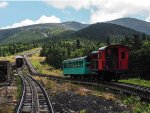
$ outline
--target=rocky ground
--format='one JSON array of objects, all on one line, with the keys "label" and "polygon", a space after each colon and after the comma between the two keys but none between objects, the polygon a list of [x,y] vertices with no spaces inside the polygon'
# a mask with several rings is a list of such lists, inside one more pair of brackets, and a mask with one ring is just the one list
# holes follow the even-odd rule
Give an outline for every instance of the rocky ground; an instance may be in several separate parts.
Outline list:
[{"label": "rocky ground", "polygon": [[60,93],[59,93],[52,97],[52,104],[56,113],[120,113],[128,110],[126,106],[125,105],[102,98],[91,95],[86,96],[82,96],[75,93],[71,91],[65,91]]},{"label": "rocky ground", "polygon": [[18,89],[17,88],[18,84],[16,78],[13,78],[11,84],[6,87],[7,86],[1,86],[0,89],[0,113],[13,113],[16,107],[18,100],[17,99],[18,93]]}]

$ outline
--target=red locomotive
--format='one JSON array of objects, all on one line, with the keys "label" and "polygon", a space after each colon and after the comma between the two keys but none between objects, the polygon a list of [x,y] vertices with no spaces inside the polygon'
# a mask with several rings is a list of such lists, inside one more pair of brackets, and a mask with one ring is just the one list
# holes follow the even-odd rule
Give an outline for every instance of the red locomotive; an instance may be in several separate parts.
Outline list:
[{"label": "red locomotive", "polygon": [[99,51],[95,51],[91,53],[90,58],[91,56],[90,66],[91,74],[95,77],[101,80],[113,80],[111,79],[118,80],[120,78],[120,74],[121,72],[129,70],[128,69],[128,65],[129,57],[128,59],[129,53],[129,48],[127,46],[121,45],[110,45],[108,46],[102,47],[97,50]]}]

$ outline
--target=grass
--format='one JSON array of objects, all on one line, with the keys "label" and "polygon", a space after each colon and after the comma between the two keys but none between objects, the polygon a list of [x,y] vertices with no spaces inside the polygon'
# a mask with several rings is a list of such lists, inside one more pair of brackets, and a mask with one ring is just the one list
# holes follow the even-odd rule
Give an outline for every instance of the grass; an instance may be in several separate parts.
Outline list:
[{"label": "grass", "polygon": [[62,71],[54,68],[46,63],[45,61],[45,57],[40,57],[40,55],[39,57],[40,53],[37,53],[35,54],[30,57],[29,58],[33,66],[38,72],[42,74],[53,75],[58,76],[62,76]]},{"label": "grass", "polygon": [[[121,98],[122,103],[128,106],[129,106],[132,111],[132,113],[150,113],[150,104],[145,102],[142,102],[139,97],[131,96],[126,97],[128,96],[126,96]],[[128,111],[124,111],[126,112],[122,112],[125,113],[131,113]]]},{"label": "grass", "polygon": [[19,100],[21,98],[22,94],[22,83],[20,78],[17,74],[16,79],[16,81],[17,91],[15,95],[16,95],[17,100]]},{"label": "grass", "polygon": [[115,95],[109,92],[105,91],[98,87],[93,86],[89,86],[77,84],[73,84],[69,82],[60,82],[59,80],[59,82],[52,80],[50,80],[46,78],[39,77],[35,77],[36,80],[40,81],[41,84],[45,86],[46,90],[52,90],[51,93],[53,95],[66,91],[72,91],[77,94],[83,96],[91,95],[107,99],[108,100],[117,100],[118,97]]},{"label": "grass", "polygon": [[134,78],[130,79],[124,80],[119,80],[119,82],[129,83],[143,86],[148,87],[150,87],[150,81],[149,80],[145,80],[138,78]]},{"label": "grass", "polygon": [[85,111],[84,109],[79,112],[80,113],[86,113],[86,109]]},{"label": "grass", "polygon": [[14,109],[14,108],[9,106],[8,103],[4,103],[0,105],[0,113],[13,113]]}]

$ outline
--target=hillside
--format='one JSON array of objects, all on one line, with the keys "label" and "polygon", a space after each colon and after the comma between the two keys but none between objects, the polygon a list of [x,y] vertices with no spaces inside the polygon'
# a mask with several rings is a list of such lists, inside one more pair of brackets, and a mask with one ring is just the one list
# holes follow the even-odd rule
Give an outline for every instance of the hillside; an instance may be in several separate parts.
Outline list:
[{"label": "hillside", "polygon": [[107,22],[110,23],[115,24],[130,28],[140,32],[143,32],[150,35],[150,22],[148,22],[140,20],[133,18],[119,18],[121,19],[117,19],[112,21]]},{"label": "hillside", "polygon": [[0,41],[1,43],[5,43],[8,42],[6,43],[14,42],[35,41],[42,40],[46,38],[52,38],[61,36],[58,34],[62,34],[65,35],[69,32],[75,31],[79,30],[88,26],[87,24],[82,24],[77,22],[69,21],[71,22],[58,23],[54,23],[40,24],[27,26],[16,28],[10,29],[6,29],[0,30]]},{"label": "hillside", "polygon": [[91,25],[88,27],[74,33],[73,33],[71,37],[78,37],[85,38],[93,40],[106,40],[106,37],[122,37],[123,35],[123,38],[126,34],[128,36],[132,36],[136,34],[141,34],[141,33],[136,31],[132,29],[127,28],[122,26],[109,23],[97,23],[92,25]]}]

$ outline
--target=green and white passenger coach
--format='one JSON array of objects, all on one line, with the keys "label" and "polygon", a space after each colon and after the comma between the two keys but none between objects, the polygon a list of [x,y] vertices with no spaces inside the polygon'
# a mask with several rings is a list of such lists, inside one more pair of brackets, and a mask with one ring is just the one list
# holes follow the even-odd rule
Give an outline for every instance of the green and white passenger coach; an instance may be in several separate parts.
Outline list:
[{"label": "green and white passenger coach", "polygon": [[90,68],[89,70],[90,66],[89,68],[90,64],[90,61],[89,63],[88,58],[86,55],[85,57],[81,57],[72,59],[64,60],[63,63],[63,72],[64,76],[74,76],[75,77],[89,75],[90,73]]}]

